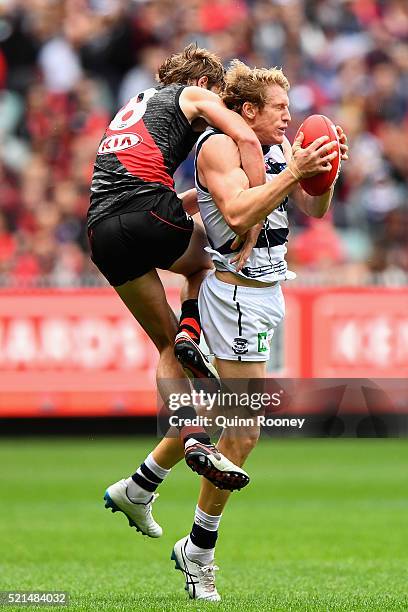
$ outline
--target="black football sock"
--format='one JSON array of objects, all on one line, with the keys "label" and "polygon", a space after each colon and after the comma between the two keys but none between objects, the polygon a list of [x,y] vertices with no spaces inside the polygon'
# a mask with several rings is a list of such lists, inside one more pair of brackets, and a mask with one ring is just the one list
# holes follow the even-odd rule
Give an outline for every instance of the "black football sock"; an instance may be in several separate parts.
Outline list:
[{"label": "black football sock", "polygon": [[200,548],[207,549],[214,549],[218,536],[218,530],[214,531],[210,531],[194,522],[190,534],[190,538],[192,543],[196,546]]},{"label": "black football sock", "polygon": [[197,299],[188,299],[183,302],[181,309],[181,315],[178,329],[178,333],[182,331],[186,332],[196,343],[200,343],[201,325]]}]

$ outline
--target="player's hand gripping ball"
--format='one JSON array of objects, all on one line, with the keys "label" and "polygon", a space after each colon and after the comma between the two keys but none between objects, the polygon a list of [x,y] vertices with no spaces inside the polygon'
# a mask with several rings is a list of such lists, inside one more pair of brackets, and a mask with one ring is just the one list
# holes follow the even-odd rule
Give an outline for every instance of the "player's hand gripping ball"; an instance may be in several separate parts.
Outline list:
[{"label": "player's hand gripping ball", "polygon": [[295,139],[303,131],[304,137],[301,147],[306,148],[316,139],[326,135],[329,137],[329,141],[336,141],[337,143],[331,151],[337,150],[337,155],[331,162],[332,169],[327,172],[321,172],[311,177],[301,179],[299,182],[304,191],[313,196],[319,196],[327,192],[337,177],[340,169],[340,158],[341,154],[340,149],[339,136],[335,126],[329,118],[323,115],[314,115],[308,116],[298,129]]}]

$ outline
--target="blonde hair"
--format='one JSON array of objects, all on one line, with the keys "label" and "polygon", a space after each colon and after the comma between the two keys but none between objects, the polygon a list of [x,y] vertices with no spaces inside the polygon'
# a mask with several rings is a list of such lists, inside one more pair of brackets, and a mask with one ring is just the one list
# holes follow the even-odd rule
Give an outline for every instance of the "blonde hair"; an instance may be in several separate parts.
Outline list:
[{"label": "blonde hair", "polygon": [[264,68],[254,68],[252,69],[240,61],[236,59],[231,62],[226,74],[225,79],[226,83],[222,98],[226,106],[230,109],[240,113],[245,102],[250,102],[262,109],[266,102],[267,93],[266,90],[268,86],[277,85],[288,91],[290,87],[289,82],[282,70],[276,67],[268,69]]},{"label": "blonde hair", "polygon": [[196,44],[190,44],[180,53],[174,54],[167,58],[159,68],[157,77],[160,83],[167,85],[175,83],[187,84],[204,76],[208,77],[208,88],[218,85],[222,89],[224,85],[225,70],[218,56],[203,48],[198,47]]}]

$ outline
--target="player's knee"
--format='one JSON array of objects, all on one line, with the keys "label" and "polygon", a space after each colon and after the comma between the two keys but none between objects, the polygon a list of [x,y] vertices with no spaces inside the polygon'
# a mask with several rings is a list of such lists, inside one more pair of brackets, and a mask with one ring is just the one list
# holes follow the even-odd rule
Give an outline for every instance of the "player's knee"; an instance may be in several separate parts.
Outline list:
[{"label": "player's knee", "polygon": [[214,267],[211,261],[206,259],[201,262],[198,262],[193,269],[186,270],[184,275],[187,280],[191,281],[200,282],[201,284],[207,275]]},{"label": "player's knee", "polygon": [[234,459],[239,465],[243,464],[245,460],[257,444],[259,437],[259,428],[251,428],[251,429],[239,432],[235,438],[229,442],[230,449],[228,454],[227,450],[227,456]]},{"label": "player's knee", "polygon": [[240,446],[242,455],[242,459],[246,459],[246,458],[255,447],[259,439],[260,432],[258,428],[254,428],[249,432],[245,433],[243,437],[240,442]]}]

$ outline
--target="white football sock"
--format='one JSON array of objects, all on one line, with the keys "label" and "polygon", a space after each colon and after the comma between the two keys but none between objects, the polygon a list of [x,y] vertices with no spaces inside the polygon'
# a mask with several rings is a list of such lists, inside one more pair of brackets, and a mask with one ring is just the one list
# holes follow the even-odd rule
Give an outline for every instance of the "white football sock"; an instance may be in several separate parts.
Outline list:
[{"label": "white football sock", "polygon": [[164,480],[169,473],[170,473],[171,469],[166,469],[162,467],[158,464],[157,463],[153,457],[153,453],[150,453],[147,457],[144,462],[147,467],[159,478],[163,480]]},{"label": "white football sock", "polygon": [[223,514],[217,515],[210,515],[201,510],[197,504],[195,511],[194,522],[209,531],[217,531]]},{"label": "white football sock", "polygon": [[215,548],[209,549],[200,548],[191,542],[191,539],[189,535],[186,546],[185,551],[188,559],[203,566],[209,565],[213,562],[215,554]]},{"label": "white football sock", "polygon": [[[201,548],[192,542],[189,535],[186,546],[186,554],[189,559],[201,565],[210,565],[214,559],[215,553],[215,548]],[[222,515],[210,515],[201,510],[197,505],[195,510],[194,523],[208,531],[215,532],[218,530]]]}]

